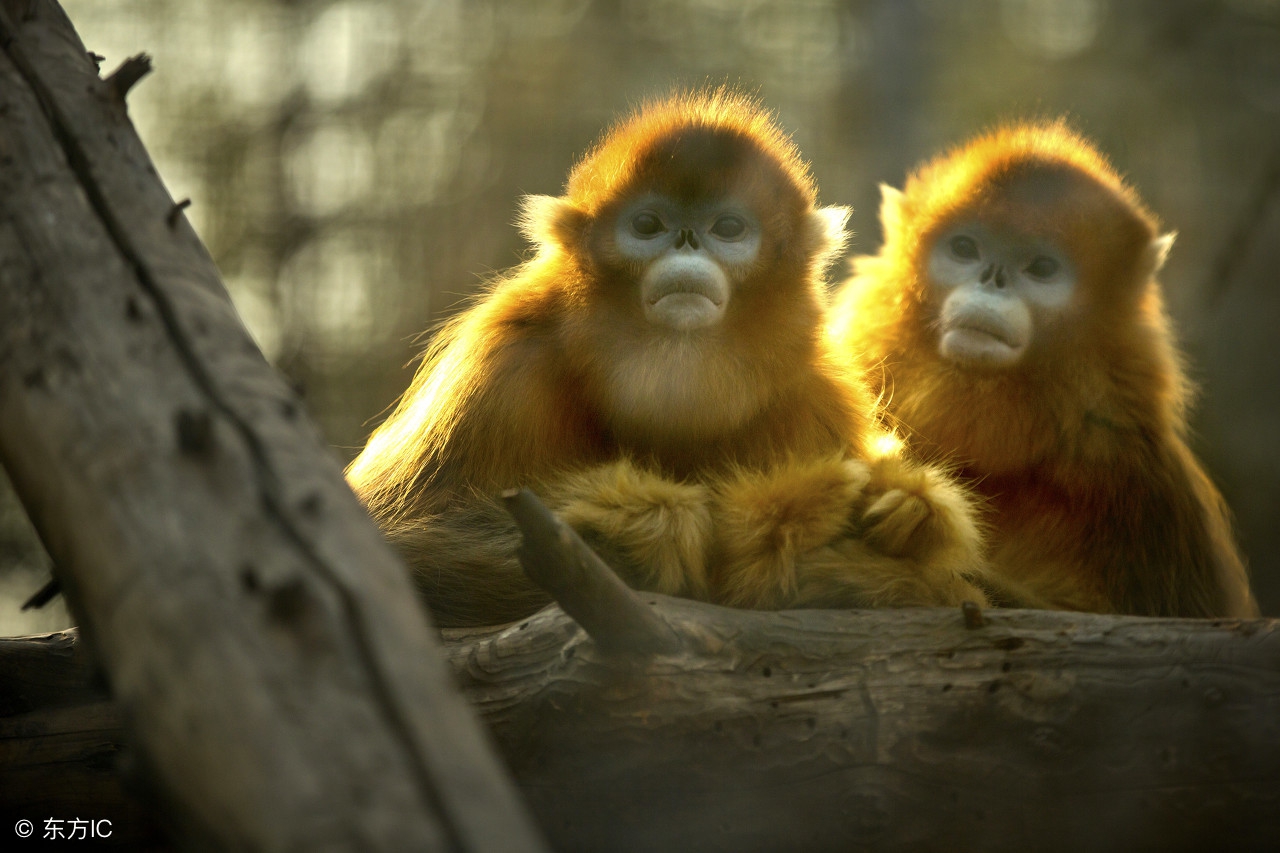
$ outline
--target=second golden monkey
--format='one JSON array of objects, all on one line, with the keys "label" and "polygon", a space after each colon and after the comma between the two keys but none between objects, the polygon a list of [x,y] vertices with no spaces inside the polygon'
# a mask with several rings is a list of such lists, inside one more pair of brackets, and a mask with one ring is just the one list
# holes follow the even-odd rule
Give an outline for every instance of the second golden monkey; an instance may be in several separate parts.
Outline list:
[{"label": "second golden monkey", "polygon": [[630,583],[646,589],[748,607],[950,604],[983,596],[962,574],[980,571],[980,538],[967,495],[940,471],[877,450],[871,397],[859,378],[831,356],[825,337],[823,267],[842,244],[845,211],[817,208],[815,187],[794,146],[755,102],[724,90],[676,97],[651,105],[617,125],[572,171],[563,197],[528,199],[522,224],[538,251],[438,334],[410,388],[349,469],[349,480],[413,568],[426,599],[442,624],[494,623],[524,616],[547,600],[523,575],[514,558],[515,531],[491,496],[511,486],[530,486],[596,546]]},{"label": "second golden monkey", "polygon": [[837,302],[834,327],[847,358],[881,366],[872,372],[915,450],[927,458],[952,458],[991,505],[991,563],[1013,604],[1162,616],[1256,616],[1257,611],[1223,500],[1188,447],[1186,409],[1190,393],[1155,278],[1173,239],[1159,234],[1155,219],[1097,150],[1059,121],[1006,126],[930,162],[911,175],[902,193],[887,187],[881,212],[885,241],[878,255],[859,259]]}]

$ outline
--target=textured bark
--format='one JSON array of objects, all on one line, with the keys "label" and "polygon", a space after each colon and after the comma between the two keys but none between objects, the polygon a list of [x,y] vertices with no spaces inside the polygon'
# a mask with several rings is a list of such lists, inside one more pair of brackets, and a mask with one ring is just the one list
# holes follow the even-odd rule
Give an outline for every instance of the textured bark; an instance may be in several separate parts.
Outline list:
[{"label": "textured bark", "polygon": [[[43,0],[3,0],[0,6],[0,458],[56,563],[60,582],[117,702],[58,730],[71,739],[118,719],[131,731],[141,778],[164,798],[186,841],[256,849],[313,848],[461,850],[540,849],[536,833],[477,722],[456,692],[404,570],[347,487],[337,463],[281,378],[267,365],[240,323],[208,255],[162,184],[126,116],[123,96],[148,70],[145,59],[133,59],[104,81],[57,4]],[[20,802],[25,789],[11,779],[0,801]],[[22,706],[23,693],[0,693],[6,707]]]},{"label": "textured bark", "polygon": [[[1280,622],[1149,619],[1047,612],[987,610],[982,628],[968,628],[958,610],[750,613],[646,594],[644,601],[680,641],[679,651],[649,658],[606,653],[556,606],[516,625],[484,632],[449,632],[449,657],[467,695],[489,723],[520,787],[555,848],[566,850],[706,851],[789,850],[1268,850],[1280,832]],[[15,683],[15,654],[44,659],[26,667],[44,686],[25,712],[0,719],[1,789],[18,790],[14,773],[32,779],[41,762],[65,761],[48,778],[84,763],[81,743],[120,744],[120,735],[85,673],[54,639],[0,642],[0,683]],[[103,772],[81,803],[120,801],[119,779]],[[41,758],[15,768],[15,753]]]}]

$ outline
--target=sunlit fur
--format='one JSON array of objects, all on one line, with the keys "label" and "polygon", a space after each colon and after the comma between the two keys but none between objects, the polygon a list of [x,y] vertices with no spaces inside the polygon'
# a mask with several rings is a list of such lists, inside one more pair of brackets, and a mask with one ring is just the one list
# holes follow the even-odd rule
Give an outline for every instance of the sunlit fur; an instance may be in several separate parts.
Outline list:
[{"label": "sunlit fur", "polygon": [[[1014,604],[1136,614],[1194,616],[1253,615],[1257,612],[1223,501],[1187,446],[1186,407],[1191,395],[1155,277],[1173,238],[1158,236],[1157,221],[1095,148],[1060,122],[1020,124],[999,129],[924,165],[909,177],[903,193],[887,188],[881,214],[885,240],[879,255],[856,259],[854,276],[838,294],[832,329],[847,358],[869,364],[914,450],[926,458],[952,459],[990,503],[992,528],[991,558]],[[925,279],[925,262],[934,237],[961,222],[973,221],[1051,240],[1067,252],[1080,271],[1078,288],[1066,308],[1035,316],[1035,338],[1026,356],[1010,370],[965,370],[938,357],[937,308]]]},{"label": "sunlit fur", "polygon": [[743,472],[720,486],[713,501],[717,537],[713,558],[720,568],[718,601],[735,606],[760,608],[795,607],[867,607],[987,603],[987,596],[976,587],[990,588],[982,552],[983,533],[976,519],[969,495],[943,469],[914,464],[900,456],[873,456],[867,460],[839,456],[793,461],[780,472]]},{"label": "sunlit fur", "polygon": [[[535,256],[494,283],[475,305],[447,324],[434,340],[409,390],[348,470],[349,480],[413,568],[441,624],[494,623],[523,616],[544,600],[513,559],[516,533],[491,496],[506,488],[530,486],[584,535],[631,584],[645,589],[763,607],[796,604],[798,584],[774,579],[804,561],[796,549],[766,536],[753,548],[720,542],[737,499],[754,508],[793,478],[805,483],[818,459],[850,482],[812,498],[793,488],[790,503],[810,503],[795,540],[803,548],[826,546],[835,536],[870,542],[878,535],[904,553],[877,553],[876,570],[929,576],[957,537],[967,557],[947,572],[977,566],[978,539],[967,497],[949,484],[922,494],[924,517],[908,506],[864,522],[858,513],[876,497],[864,491],[870,479],[843,461],[868,457],[875,434],[872,397],[852,366],[832,356],[824,330],[826,295],[821,273],[843,244],[845,211],[818,209],[813,181],[793,144],[756,102],[723,89],[650,104],[612,129],[571,172],[564,196],[527,199],[520,224],[537,248]],[[645,268],[620,254],[614,235],[618,212],[642,194],[656,194],[690,205],[728,195],[746,203],[761,222],[761,248],[749,268],[728,270],[733,292],[719,325],[686,334],[656,327],[646,321],[637,285]],[[871,591],[863,603],[953,603],[956,589],[881,590],[900,583],[875,576],[857,582]],[[905,551],[897,540],[954,516],[961,520],[938,547],[927,533]],[[836,579],[858,571],[857,559],[827,557],[822,571]],[[900,462],[903,477],[918,479],[915,466]],[[891,493],[898,482],[891,475],[878,486]],[[965,598],[982,595],[964,583]]]}]

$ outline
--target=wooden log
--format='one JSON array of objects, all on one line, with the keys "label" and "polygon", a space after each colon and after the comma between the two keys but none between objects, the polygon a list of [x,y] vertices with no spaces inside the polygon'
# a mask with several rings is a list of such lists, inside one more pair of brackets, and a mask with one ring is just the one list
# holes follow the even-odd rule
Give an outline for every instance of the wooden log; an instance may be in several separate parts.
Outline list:
[{"label": "wooden log", "polygon": [[654,660],[640,670],[622,670],[555,612],[453,651],[466,690],[489,721],[521,787],[557,850],[1148,850],[1267,849],[1280,829],[1280,638],[1276,623],[1212,623],[1021,611],[990,611],[983,629],[967,629],[959,611],[756,613],[707,611],[706,605],[672,601],[660,611],[669,625],[703,650]]},{"label": "wooden log", "polygon": [[541,849],[535,831],[477,723],[453,687],[407,575],[342,479],[341,470],[284,381],[267,365],[238,320],[211,260],[161,182],[127,118],[123,96],[145,71],[144,61],[131,62],[105,82],[59,7],[48,0],[0,0],[0,457],[56,564],[64,591],[110,687],[146,778],[187,842],[258,849],[309,848],[460,850]]},{"label": "wooden log", "polygon": [[37,838],[43,838],[45,820],[81,818],[107,822],[105,843],[135,849],[159,848],[163,842],[160,825],[148,815],[144,797],[129,789],[128,774],[120,772],[130,764],[120,706],[111,700],[107,688],[74,630],[38,637],[0,640],[0,769],[0,828],[15,829],[18,820],[30,820]]},{"label": "wooden log", "polygon": [[[960,610],[750,612],[645,594],[642,599],[679,639],[679,652],[645,658],[604,651],[557,607],[498,630],[448,632],[449,659],[465,692],[484,716],[544,831],[558,850],[681,851],[822,850],[1129,851],[1268,850],[1280,833],[1280,622],[1153,619],[1035,611],[985,610],[982,628],[968,628]],[[64,680],[59,709],[48,714],[66,728],[69,703],[84,702],[82,729],[119,742],[84,672]],[[50,761],[78,762],[74,748],[37,733],[38,708],[0,721],[0,743],[10,750],[31,731]],[[48,652],[48,640],[0,642],[0,685],[10,680],[15,647],[38,643],[45,683],[72,663]],[[119,781],[102,776],[102,798],[119,798]]]}]

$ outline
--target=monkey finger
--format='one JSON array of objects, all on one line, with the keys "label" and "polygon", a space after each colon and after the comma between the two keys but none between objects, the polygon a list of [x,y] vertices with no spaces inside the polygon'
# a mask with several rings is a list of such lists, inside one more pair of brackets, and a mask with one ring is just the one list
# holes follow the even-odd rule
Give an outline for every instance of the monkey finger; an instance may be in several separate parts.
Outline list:
[{"label": "monkey finger", "polygon": [[895,488],[876,499],[863,515],[862,522],[865,537],[868,542],[884,553],[894,556],[908,556],[927,546],[922,540],[923,527],[933,514],[929,503],[919,496]]}]

